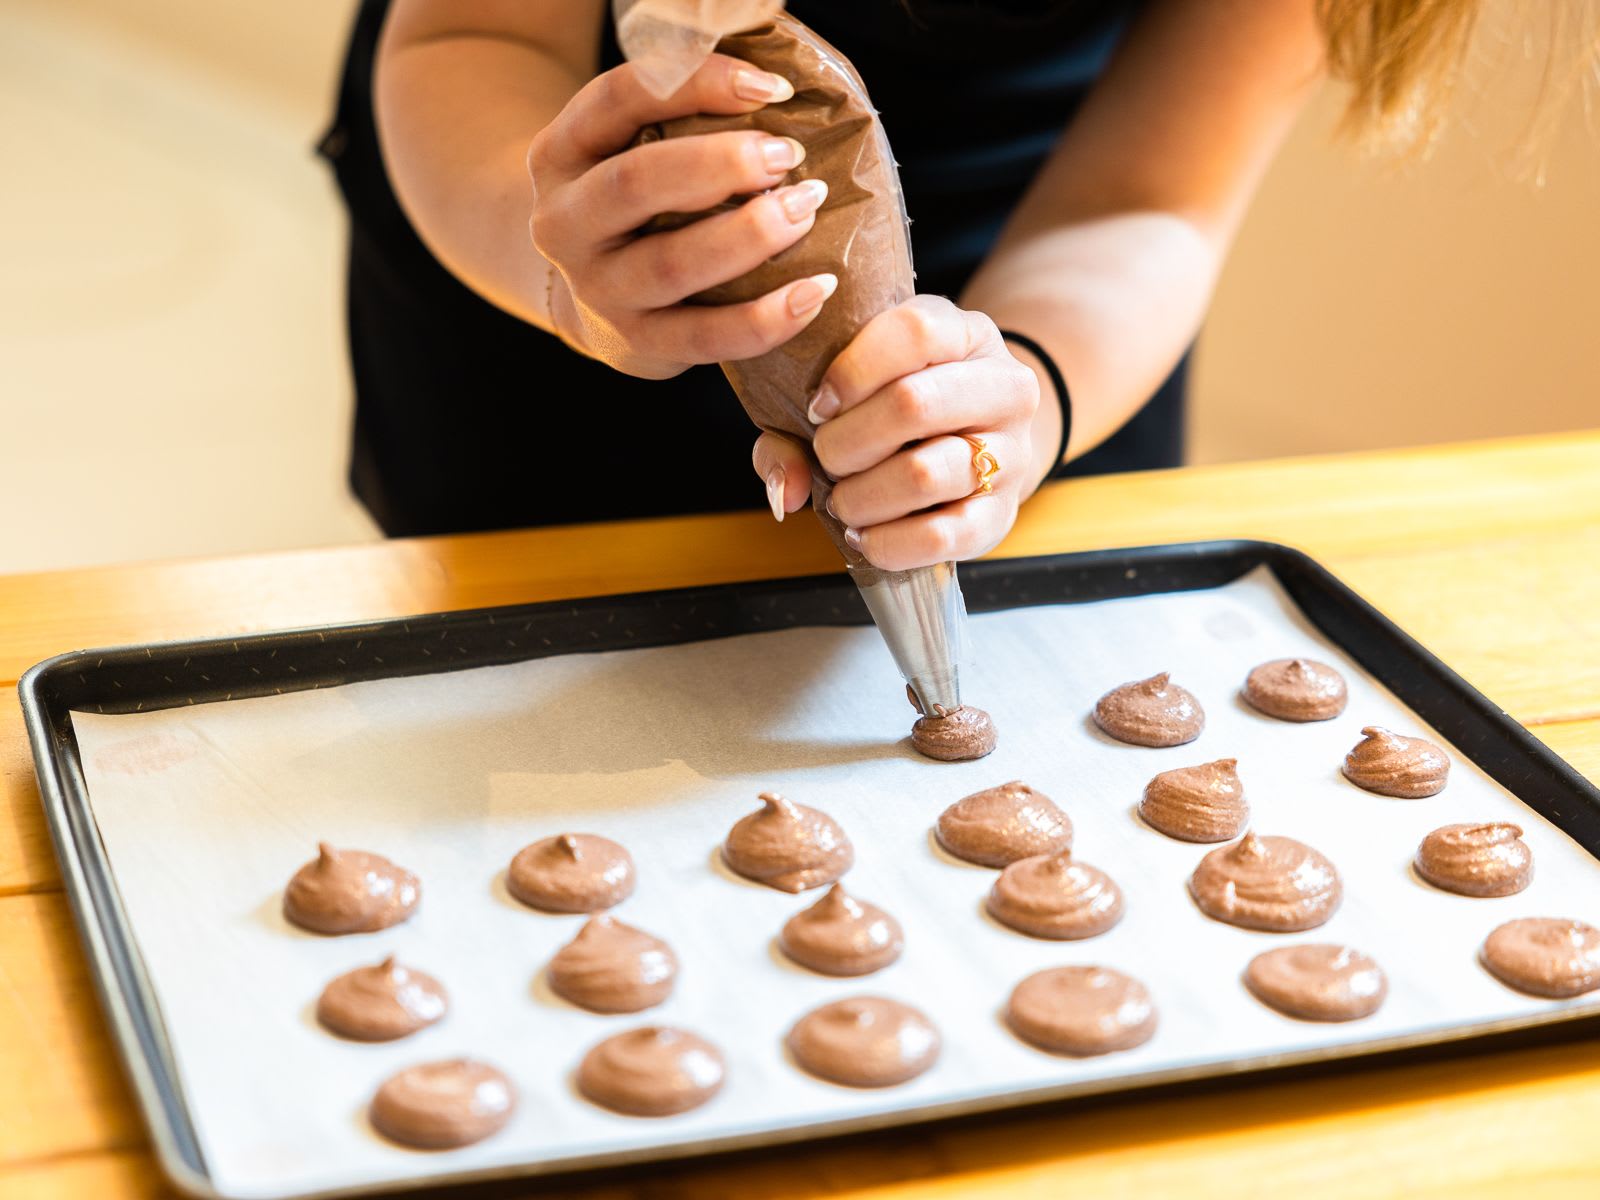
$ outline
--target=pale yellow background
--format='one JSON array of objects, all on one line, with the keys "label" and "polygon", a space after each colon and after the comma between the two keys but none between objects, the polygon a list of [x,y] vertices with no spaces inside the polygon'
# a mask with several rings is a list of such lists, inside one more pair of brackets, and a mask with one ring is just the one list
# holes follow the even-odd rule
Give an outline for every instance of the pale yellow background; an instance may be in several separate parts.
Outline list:
[{"label": "pale yellow background", "polygon": [[[78,563],[338,543],[376,535],[342,485],[349,391],[342,345],[340,212],[328,176],[309,151],[327,115],[350,6],[341,0],[4,0],[0,15],[0,353],[0,572]],[[1336,97],[1325,93],[1305,116],[1270,176],[1223,280],[1196,369],[1193,457],[1207,461],[1576,428],[1600,422],[1600,138],[1571,119],[1548,149],[1544,189],[1517,180],[1501,160],[1518,131],[1534,69],[1491,41],[1482,53],[1485,90],[1431,162],[1396,173],[1329,142]]]}]

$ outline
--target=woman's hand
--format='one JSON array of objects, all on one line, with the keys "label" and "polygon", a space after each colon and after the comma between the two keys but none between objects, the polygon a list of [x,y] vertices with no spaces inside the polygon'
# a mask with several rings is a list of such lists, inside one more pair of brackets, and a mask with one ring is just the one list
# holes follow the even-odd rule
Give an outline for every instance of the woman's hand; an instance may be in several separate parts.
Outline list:
[{"label": "woman's hand", "polygon": [[[1039,382],[1034,372],[1011,355],[993,322],[982,313],[965,311],[942,297],[918,296],[872,319],[830,366],[808,413],[818,427],[813,449],[824,469],[837,480],[828,507],[847,526],[846,538],[871,562],[886,569],[904,569],[980,555],[997,545],[1013,524],[1020,502],[1034,490],[1048,469],[1035,445],[1034,418],[1039,406]],[[764,433],[755,446],[754,464],[767,485],[775,516],[800,508],[809,493],[809,468],[802,449],[788,438]],[[980,494],[974,447],[959,434],[981,439],[1000,467],[989,492]]]},{"label": "woman's hand", "polygon": [[[588,83],[534,139],[526,156],[536,198],[529,226],[535,246],[552,267],[551,320],[566,342],[628,374],[656,379],[676,375],[691,365],[758,356],[790,339],[813,319],[838,282],[831,274],[795,280],[747,303],[715,307],[684,306],[683,299],[744,274],[805,236],[828,190],[820,179],[779,186],[806,153],[798,142],[752,130],[673,138],[628,148],[642,127],[695,113],[744,114],[794,95],[789,82],[728,56],[712,55],[680,90],[663,102],[648,94],[629,64],[605,72]],[[697,213],[740,195],[752,195],[743,205],[670,232],[638,237],[635,232],[660,213]]]}]

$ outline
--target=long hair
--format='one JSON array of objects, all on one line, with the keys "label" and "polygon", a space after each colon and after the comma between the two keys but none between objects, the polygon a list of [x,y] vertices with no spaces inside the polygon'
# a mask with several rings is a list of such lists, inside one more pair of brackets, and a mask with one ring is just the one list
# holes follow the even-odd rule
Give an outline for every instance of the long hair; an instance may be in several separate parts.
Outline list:
[{"label": "long hair", "polygon": [[[1401,150],[1425,148],[1440,131],[1467,69],[1476,27],[1483,22],[1485,0],[1316,0],[1317,17],[1325,39],[1328,72],[1351,87],[1344,129],[1368,145]],[[1538,99],[1528,134],[1535,143],[1547,134],[1573,90],[1591,86],[1600,67],[1600,23],[1592,0],[1535,0],[1510,6],[1518,11],[1508,14],[1520,26],[1531,26],[1534,10],[1545,12],[1549,24],[1542,30],[1528,28],[1500,31],[1513,50],[1543,55],[1544,65]]]}]

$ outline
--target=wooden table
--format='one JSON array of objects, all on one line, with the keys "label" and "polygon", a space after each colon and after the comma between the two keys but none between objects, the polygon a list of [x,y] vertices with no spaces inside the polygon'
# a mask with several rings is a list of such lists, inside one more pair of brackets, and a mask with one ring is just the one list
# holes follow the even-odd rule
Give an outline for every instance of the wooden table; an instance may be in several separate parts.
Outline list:
[{"label": "wooden table", "polygon": [[[1277,1197],[1523,1198],[1600,1195],[1600,1044],[1574,1043],[1150,1099],[1079,1105],[658,1170],[580,1189],[584,1197],[766,1197],[955,1195],[1015,1199],[1066,1195],[1245,1196],[1269,1180]],[[1591,778],[1600,778],[1600,433],[1185,470],[1054,484],[1032,502],[1000,553],[1014,555],[1243,535],[1303,547],[1367,596]],[[831,570],[838,564],[812,521],[742,514],[389,543],[351,548],[0,578],[0,679],[13,683],[32,662],[68,649]],[[98,1010],[44,828],[15,694],[0,703],[0,1180],[0,1196],[119,1197],[166,1194]],[[1583,915],[1600,920],[1600,895]]]}]

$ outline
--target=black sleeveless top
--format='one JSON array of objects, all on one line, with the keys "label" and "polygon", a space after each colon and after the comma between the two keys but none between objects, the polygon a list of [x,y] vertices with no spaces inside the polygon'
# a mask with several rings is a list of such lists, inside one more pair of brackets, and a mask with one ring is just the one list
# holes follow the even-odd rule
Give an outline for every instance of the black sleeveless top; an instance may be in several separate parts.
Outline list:
[{"label": "black sleeveless top", "polygon": [[[373,59],[388,0],[363,0],[352,37],[335,122],[319,147],[334,168],[351,216],[347,316],[356,399],[351,485],[389,535],[413,535],[759,507],[765,496],[749,462],[756,433],[717,367],[699,367],[668,381],[635,380],[572,352],[553,337],[502,312],[457,281],[426,249],[397,204],[379,153],[371,104]],[[1135,4],[1101,0],[790,0],[789,9],[852,59],[867,84],[901,166],[920,291],[956,296],[981,261],[1018,198],[1109,58]],[[1146,407],[1106,443],[1059,473],[1076,474],[1177,465],[1181,459],[1184,367],[1180,366]],[[601,69],[621,62],[608,19]]]}]

